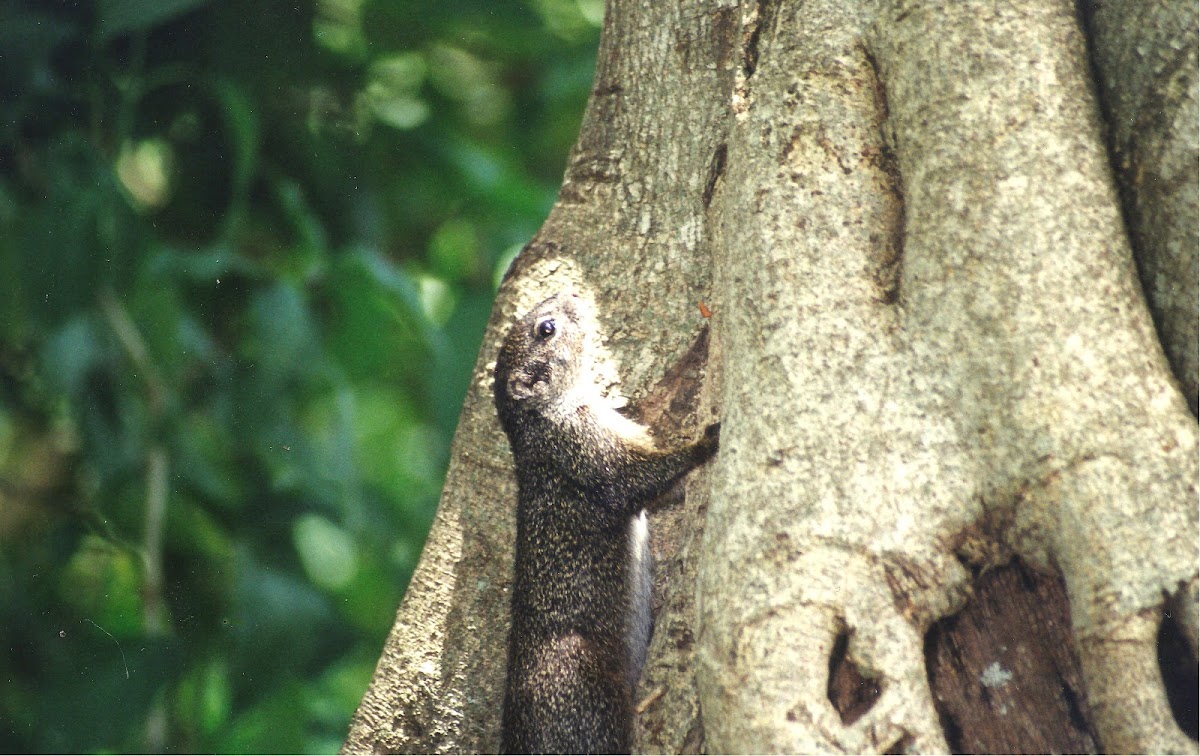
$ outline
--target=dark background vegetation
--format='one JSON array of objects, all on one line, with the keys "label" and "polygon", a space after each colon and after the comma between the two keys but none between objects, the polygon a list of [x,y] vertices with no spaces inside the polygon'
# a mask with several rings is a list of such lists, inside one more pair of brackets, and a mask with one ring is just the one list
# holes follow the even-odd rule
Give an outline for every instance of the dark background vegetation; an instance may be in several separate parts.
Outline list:
[{"label": "dark background vegetation", "polygon": [[76,0],[0,0],[0,751],[334,752],[366,686],[434,513],[452,434],[499,275],[543,219],[554,197],[591,81],[602,0]]}]

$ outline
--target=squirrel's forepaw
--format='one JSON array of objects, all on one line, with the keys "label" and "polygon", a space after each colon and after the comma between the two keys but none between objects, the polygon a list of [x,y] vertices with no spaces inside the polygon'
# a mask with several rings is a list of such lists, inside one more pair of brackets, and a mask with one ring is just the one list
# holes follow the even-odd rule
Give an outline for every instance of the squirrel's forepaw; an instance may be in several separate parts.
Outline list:
[{"label": "squirrel's forepaw", "polygon": [[699,443],[706,453],[705,458],[711,457],[719,448],[719,442],[721,423],[717,422],[707,426],[704,432],[703,438]]}]

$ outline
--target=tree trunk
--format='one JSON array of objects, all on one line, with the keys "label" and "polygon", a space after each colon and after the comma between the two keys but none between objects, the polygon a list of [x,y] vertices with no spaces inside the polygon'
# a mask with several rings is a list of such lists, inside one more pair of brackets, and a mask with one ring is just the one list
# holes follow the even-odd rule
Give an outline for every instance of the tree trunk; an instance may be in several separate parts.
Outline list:
[{"label": "tree trunk", "polygon": [[[723,448],[714,462],[689,478],[686,498],[652,516],[658,562],[658,617],[640,693],[636,748],[646,751],[1196,751],[1197,535],[1196,309],[1196,29],[1194,3],[1162,3],[1122,18],[1110,4],[1081,15],[1065,0],[1004,2],[613,2],[608,8],[591,102],[555,208],[503,284],[462,414],[439,514],[373,681],[352,726],[346,751],[493,751],[498,747],[515,517],[511,459],[491,403],[490,366],[506,325],[538,300],[569,284],[599,301],[620,390],[668,432],[720,416]],[[1147,101],[1168,113],[1143,116],[1136,134],[1111,126],[1111,162],[1103,114],[1146,113]],[[1155,306],[1158,334],[1133,261],[1136,252]],[[1122,61],[1130,56],[1153,61],[1132,72]]]}]

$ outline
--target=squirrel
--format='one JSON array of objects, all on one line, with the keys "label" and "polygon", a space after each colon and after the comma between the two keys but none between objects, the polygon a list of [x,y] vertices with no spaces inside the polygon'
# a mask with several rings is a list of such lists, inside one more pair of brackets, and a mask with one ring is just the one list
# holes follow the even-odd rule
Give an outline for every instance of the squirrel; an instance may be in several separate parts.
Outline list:
[{"label": "squirrel", "polygon": [[651,566],[644,508],[718,450],[719,424],[709,425],[700,440],[673,450],[658,449],[646,427],[620,413],[614,401],[604,395],[597,381],[598,326],[590,303],[569,290],[543,301],[511,327],[498,354],[494,374],[494,402],[513,454],[518,484],[517,533],[507,677],[502,719],[501,753],[629,753],[632,746],[634,695],[650,635]]}]

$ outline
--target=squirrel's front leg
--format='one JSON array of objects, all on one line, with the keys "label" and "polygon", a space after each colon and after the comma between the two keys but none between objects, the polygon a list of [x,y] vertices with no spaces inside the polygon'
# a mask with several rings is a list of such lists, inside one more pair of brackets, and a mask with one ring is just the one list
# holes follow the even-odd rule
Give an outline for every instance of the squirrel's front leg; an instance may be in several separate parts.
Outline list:
[{"label": "squirrel's front leg", "polygon": [[666,451],[634,449],[628,450],[614,467],[609,483],[611,501],[619,502],[632,515],[666,492],[689,471],[711,458],[719,448],[720,423],[715,423],[708,426],[700,440],[677,449]]}]

